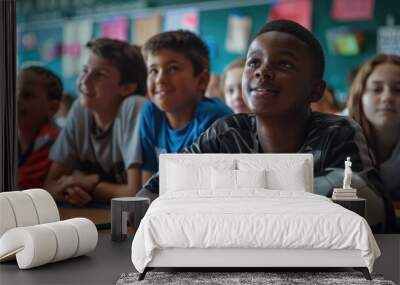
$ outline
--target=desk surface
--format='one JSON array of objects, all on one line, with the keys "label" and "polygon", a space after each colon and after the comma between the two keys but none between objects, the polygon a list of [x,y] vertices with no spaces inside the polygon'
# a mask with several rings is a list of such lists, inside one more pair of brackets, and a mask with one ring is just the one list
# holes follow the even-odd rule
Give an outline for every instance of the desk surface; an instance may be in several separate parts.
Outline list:
[{"label": "desk surface", "polygon": [[98,244],[95,250],[87,255],[41,266],[36,268],[25,270],[19,270],[16,261],[4,263],[0,263],[0,284],[4,285],[13,284],[115,284],[122,273],[135,271],[130,257],[132,237],[122,242],[112,242],[110,233],[100,233]]}]

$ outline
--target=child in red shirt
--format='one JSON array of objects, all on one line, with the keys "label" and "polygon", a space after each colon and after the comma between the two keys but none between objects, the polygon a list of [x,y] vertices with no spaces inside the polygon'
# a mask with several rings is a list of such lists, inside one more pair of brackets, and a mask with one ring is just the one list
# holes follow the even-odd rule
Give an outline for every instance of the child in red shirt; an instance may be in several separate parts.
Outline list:
[{"label": "child in red shirt", "polygon": [[51,120],[54,114],[58,111],[63,89],[62,83],[58,76],[46,68],[36,66],[32,66],[22,70],[17,77],[17,110],[18,132],[18,188],[23,189],[42,187],[50,166],[51,162],[48,157],[49,152],[59,133],[58,128],[53,124]]}]

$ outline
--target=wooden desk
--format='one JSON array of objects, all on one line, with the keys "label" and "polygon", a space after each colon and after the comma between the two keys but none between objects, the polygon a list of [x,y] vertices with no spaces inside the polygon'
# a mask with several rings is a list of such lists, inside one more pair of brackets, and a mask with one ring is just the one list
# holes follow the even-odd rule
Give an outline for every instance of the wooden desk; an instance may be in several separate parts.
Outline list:
[{"label": "wooden desk", "polygon": [[94,222],[95,224],[106,223],[110,223],[111,221],[111,210],[109,209],[84,208],[65,208],[59,207],[60,219],[62,220],[69,219],[77,217],[82,217],[87,218]]},{"label": "wooden desk", "polygon": [[[101,232],[109,234],[111,233],[111,209],[82,208],[65,208],[59,207],[60,219],[63,220],[79,217],[83,217],[90,220],[97,225],[102,224],[109,224],[106,229]],[[127,229],[128,231],[128,235],[134,235],[135,231],[130,225]]]},{"label": "wooden desk", "polygon": [[132,236],[125,241],[117,243],[111,241],[111,235],[107,233],[101,232],[99,236],[98,244],[95,250],[87,255],[54,263],[47,264],[36,268],[25,270],[19,270],[16,261],[4,263],[0,263],[0,284],[4,285],[13,284],[115,284],[122,273],[135,271],[131,259],[131,252]]}]

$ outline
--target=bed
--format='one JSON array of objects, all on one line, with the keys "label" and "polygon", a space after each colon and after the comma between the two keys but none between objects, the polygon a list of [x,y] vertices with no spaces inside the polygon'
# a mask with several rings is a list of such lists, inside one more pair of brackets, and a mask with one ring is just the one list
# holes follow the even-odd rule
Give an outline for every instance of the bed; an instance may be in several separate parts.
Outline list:
[{"label": "bed", "polygon": [[362,271],[365,277],[370,280],[373,264],[380,252],[369,226],[364,218],[332,202],[327,198],[313,193],[313,158],[311,154],[161,154],[160,159],[160,196],[151,204],[136,233],[132,245],[132,262],[140,274],[140,280],[145,277],[146,272],[154,268],[213,267],[234,268],[307,267],[351,267]]}]

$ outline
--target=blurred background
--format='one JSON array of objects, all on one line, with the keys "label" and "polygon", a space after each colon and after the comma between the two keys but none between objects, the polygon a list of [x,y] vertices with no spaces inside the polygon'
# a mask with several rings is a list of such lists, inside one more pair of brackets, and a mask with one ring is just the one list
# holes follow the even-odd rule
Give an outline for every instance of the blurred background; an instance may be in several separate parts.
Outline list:
[{"label": "blurred background", "polygon": [[178,29],[189,29],[199,34],[209,47],[211,58],[211,70],[214,75],[220,74],[228,63],[245,53],[250,40],[266,20],[282,18],[295,20],[312,31],[320,41],[325,52],[326,60],[325,81],[341,106],[346,101],[348,85],[353,73],[362,62],[379,52],[388,52],[400,54],[400,11],[400,1],[386,0],[267,0],[225,1],[205,0],[200,1],[190,0],[31,0],[18,0],[16,4],[17,18],[17,70],[33,64],[39,64],[50,69],[62,78],[66,92],[76,96],[75,83],[86,57],[83,46],[88,40],[98,37],[107,37],[120,39],[141,45],[151,36],[162,31]]}]

